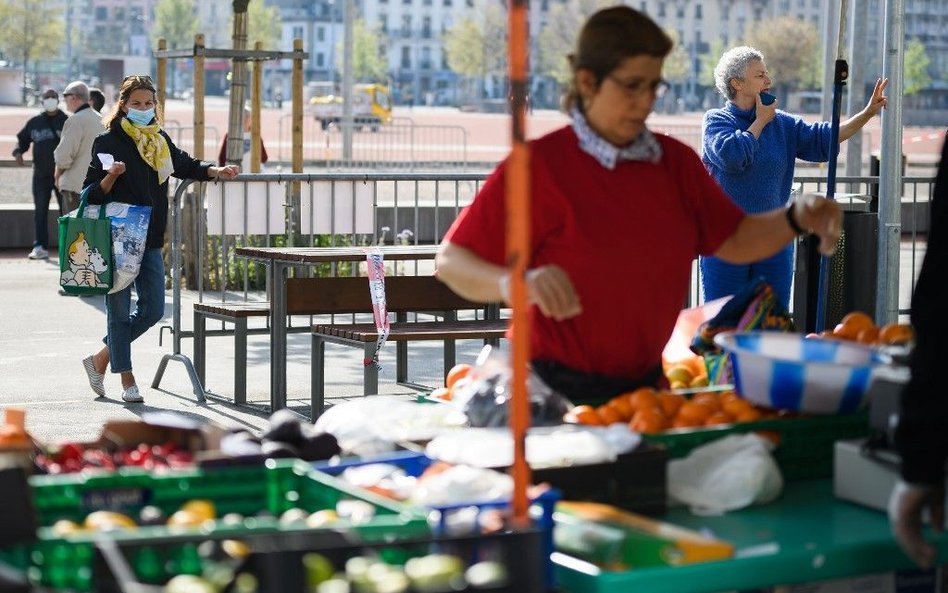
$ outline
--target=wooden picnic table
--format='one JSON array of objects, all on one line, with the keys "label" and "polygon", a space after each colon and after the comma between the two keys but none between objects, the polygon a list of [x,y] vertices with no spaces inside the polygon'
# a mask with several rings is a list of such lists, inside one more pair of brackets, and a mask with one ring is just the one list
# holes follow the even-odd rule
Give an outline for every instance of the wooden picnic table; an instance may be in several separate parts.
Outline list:
[{"label": "wooden picnic table", "polygon": [[[237,256],[264,264],[267,269],[267,280],[271,293],[270,354],[270,398],[271,412],[285,407],[287,391],[286,378],[287,352],[287,314],[286,291],[287,269],[293,266],[343,262],[356,262],[365,260],[368,251],[376,247],[238,247],[235,252]],[[439,245],[385,245],[378,248],[386,261],[413,261],[434,259]]]}]

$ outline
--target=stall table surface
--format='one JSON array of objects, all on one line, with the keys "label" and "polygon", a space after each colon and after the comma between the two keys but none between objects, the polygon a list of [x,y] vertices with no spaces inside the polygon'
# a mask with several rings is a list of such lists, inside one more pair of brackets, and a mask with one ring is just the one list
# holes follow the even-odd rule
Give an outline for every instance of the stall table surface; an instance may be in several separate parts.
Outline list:
[{"label": "stall table surface", "polygon": [[[728,560],[673,567],[648,567],[619,572],[604,571],[591,564],[558,553],[554,554],[556,577],[562,590],[574,593],[613,593],[623,591],[660,591],[664,593],[712,593],[724,591],[743,591],[773,586],[822,581],[913,568],[913,564],[897,545],[891,534],[887,517],[884,513],[837,499],[832,491],[832,478],[787,483],[779,499],[774,502],[716,516],[698,516],[679,506],[661,518],[667,522],[709,534],[735,544],[735,557]],[[948,552],[948,536],[942,534],[933,536],[943,562]]]}]

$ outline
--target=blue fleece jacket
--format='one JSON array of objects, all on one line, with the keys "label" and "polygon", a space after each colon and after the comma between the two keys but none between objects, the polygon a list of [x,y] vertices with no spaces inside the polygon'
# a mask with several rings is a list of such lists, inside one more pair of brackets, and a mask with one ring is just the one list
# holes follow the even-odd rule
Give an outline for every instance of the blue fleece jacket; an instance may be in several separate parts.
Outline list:
[{"label": "blue fleece jacket", "polygon": [[755,108],[742,110],[729,100],[723,108],[709,110],[705,115],[703,123],[703,161],[708,170],[730,197],[747,213],[760,213],[784,206],[788,201],[793,179],[795,159],[800,159],[815,162],[826,162],[830,158],[831,124],[827,122],[809,123],[794,115],[778,110],[774,119],[764,127],[759,140],[746,130],[755,120]]}]

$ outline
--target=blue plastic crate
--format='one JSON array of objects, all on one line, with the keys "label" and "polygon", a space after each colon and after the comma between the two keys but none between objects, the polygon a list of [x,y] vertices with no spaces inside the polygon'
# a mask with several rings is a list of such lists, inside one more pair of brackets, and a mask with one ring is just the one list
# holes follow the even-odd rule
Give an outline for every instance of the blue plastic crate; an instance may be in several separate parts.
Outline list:
[{"label": "blue plastic crate", "polygon": [[[313,469],[334,476],[340,476],[346,469],[371,464],[391,464],[405,471],[408,476],[417,477],[436,461],[421,453],[410,451],[400,451],[368,459],[358,458],[343,459],[334,463],[323,461],[312,463]],[[541,494],[531,501],[534,509],[539,509],[539,512],[530,512],[536,526],[542,533],[545,563],[545,579],[550,590],[554,589],[554,581],[553,566],[549,556],[554,552],[553,535],[554,522],[553,514],[556,503],[562,497],[559,490],[552,488]],[[453,512],[474,506],[482,511],[487,509],[510,508],[510,500],[494,500],[496,501],[468,502],[461,504],[426,507],[439,512],[440,516],[436,531],[443,535],[446,531],[447,517]]]}]

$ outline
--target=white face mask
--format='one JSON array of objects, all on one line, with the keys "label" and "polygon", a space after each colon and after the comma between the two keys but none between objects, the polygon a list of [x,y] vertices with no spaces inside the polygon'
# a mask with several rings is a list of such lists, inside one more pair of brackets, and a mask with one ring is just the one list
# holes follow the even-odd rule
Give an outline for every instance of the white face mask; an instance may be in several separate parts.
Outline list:
[{"label": "white face mask", "polygon": [[58,107],[59,103],[58,99],[54,98],[45,98],[42,102],[42,107],[47,111],[54,111]]}]

